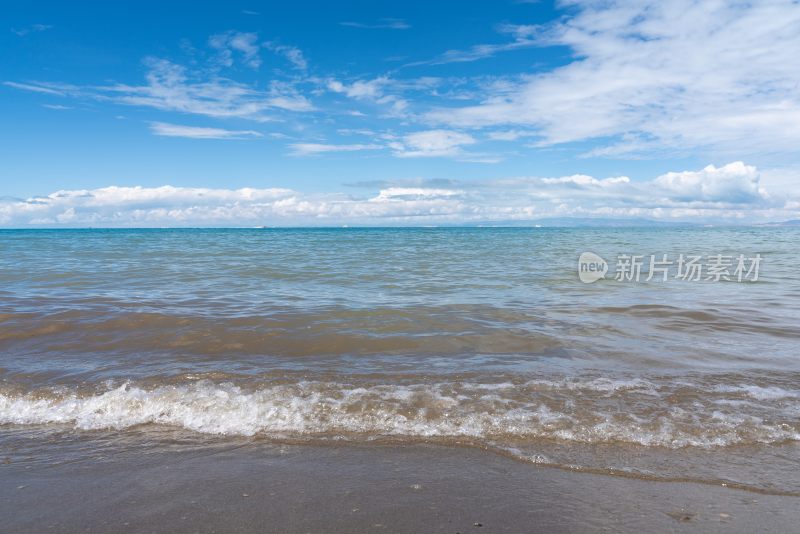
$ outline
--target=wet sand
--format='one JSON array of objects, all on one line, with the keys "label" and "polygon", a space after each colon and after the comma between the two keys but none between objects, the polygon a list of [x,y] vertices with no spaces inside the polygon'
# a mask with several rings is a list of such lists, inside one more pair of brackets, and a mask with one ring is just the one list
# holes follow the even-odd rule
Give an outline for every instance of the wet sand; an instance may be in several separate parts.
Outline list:
[{"label": "wet sand", "polygon": [[[99,446],[102,456],[56,461],[38,461],[13,455],[0,464],[0,531],[9,532],[453,532],[790,532],[800,523],[800,498],[768,495],[706,484],[665,482],[583,473],[526,464],[485,451],[428,445],[388,446],[377,445],[317,446],[275,445],[252,441],[189,449],[143,446],[116,452]],[[61,446],[55,443],[38,450],[42,457],[59,458],[59,454],[47,449]],[[81,450],[93,450],[91,441],[80,446]]]}]

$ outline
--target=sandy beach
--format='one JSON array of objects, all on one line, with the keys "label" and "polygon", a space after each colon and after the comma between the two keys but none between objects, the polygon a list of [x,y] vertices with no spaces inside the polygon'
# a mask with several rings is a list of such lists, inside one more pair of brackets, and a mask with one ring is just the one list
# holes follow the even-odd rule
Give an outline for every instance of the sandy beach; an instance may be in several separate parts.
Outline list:
[{"label": "sandy beach", "polygon": [[582,473],[526,464],[481,450],[420,445],[307,446],[266,444],[257,440],[230,441],[194,448],[178,447],[173,451],[142,438],[118,450],[103,443],[82,442],[85,456],[48,462],[48,446],[40,448],[41,457],[10,458],[1,465],[0,506],[4,532],[267,532],[461,532],[790,532],[800,520],[798,498],[763,494],[704,484],[649,481],[633,478]]}]

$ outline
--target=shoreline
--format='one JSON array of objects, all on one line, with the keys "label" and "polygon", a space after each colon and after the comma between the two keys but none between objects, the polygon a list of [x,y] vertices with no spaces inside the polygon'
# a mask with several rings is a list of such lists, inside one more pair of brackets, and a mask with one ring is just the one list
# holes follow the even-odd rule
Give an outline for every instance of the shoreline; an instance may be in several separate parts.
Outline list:
[{"label": "shoreline", "polygon": [[798,497],[759,494],[738,489],[691,482],[668,482],[581,472],[523,463],[500,455],[467,447],[447,448],[436,445],[278,445],[255,441],[227,442],[191,447],[179,444],[142,442],[140,446],[117,448],[87,440],[80,444],[81,451],[90,451],[96,446],[99,456],[62,460],[56,441],[43,446],[37,453],[53,461],[1,464],[0,506],[6,532],[35,532],[47,529],[58,532],[93,532],[123,529],[133,532],[533,532],[659,531],[750,532],[757,530],[790,531],[800,520]]}]

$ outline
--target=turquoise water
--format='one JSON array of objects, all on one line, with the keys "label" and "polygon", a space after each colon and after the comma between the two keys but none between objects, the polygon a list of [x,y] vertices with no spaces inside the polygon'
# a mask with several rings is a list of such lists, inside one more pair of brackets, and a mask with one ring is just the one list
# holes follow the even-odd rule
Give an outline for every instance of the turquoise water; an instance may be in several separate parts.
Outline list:
[{"label": "turquoise water", "polygon": [[[797,445],[800,441],[800,282],[796,273],[800,231],[789,228],[674,228],[263,229],[207,230],[0,230],[0,424],[8,436],[57,430],[72,440],[97,431],[127,433],[169,428],[198,435],[251,436],[256,439],[468,442],[533,462],[646,476],[732,483],[764,491],[800,492]],[[645,280],[649,255],[761,256],[758,281]],[[578,280],[578,256],[590,250],[611,263],[607,277],[589,285]],[[614,263],[620,254],[645,256],[641,281],[614,281]]]}]

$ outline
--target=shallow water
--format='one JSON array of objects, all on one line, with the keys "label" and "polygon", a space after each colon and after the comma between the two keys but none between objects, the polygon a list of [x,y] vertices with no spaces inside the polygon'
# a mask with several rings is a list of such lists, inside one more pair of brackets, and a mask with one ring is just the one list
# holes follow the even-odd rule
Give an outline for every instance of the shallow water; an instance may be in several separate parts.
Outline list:
[{"label": "shallow water", "polygon": [[[800,494],[800,288],[796,262],[800,231],[788,228],[480,229],[116,230],[0,231],[0,431],[7,442],[31,444],[56,432],[60,441],[95,439],[97,431],[120,435],[172,429],[203,436],[320,442],[422,441],[482,447],[528,461],[567,468],[653,478],[723,483],[760,491]],[[643,281],[615,281],[613,271],[593,285],[578,280],[577,257],[589,250],[612,262],[620,254],[762,256],[758,281]]]}]

